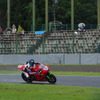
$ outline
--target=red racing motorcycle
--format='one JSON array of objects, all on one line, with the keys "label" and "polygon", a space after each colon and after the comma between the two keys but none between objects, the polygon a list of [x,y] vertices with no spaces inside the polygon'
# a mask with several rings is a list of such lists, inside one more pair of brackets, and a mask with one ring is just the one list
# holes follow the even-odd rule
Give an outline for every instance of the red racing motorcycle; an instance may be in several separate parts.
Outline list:
[{"label": "red racing motorcycle", "polygon": [[[39,64],[41,65],[37,65],[33,66],[32,70],[34,71],[30,73],[32,74],[27,73],[29,72],[24,72],[23,70],[25,67],[25,65],[18,65],[17,67],[21,70],[23,71],[21,75],[23,80],[27,82],[27,83],[31,83],[33,81],[39,81],[46,82],[47,81],[52,84],[55,84],[57,79],[56,78],[53,74],[49,72],[50,70],[49,66],[44,64]],[[34,72],[38,72],[39,71],[42,70],[41,73],[42,74],[34,74]],[[28,77],[30,77],[30,80],[28,80]]]}]

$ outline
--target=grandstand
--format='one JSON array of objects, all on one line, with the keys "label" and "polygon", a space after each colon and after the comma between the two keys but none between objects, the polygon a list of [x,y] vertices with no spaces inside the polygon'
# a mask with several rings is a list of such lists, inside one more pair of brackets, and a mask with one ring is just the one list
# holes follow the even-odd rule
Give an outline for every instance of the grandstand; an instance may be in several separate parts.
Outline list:
[{"label": "grandstand", "polygon": [[87,30],[84,32],[78,32],[78,35],[76,35],[74,34],[75,30],[73,31],[68,30],[65,31],[61,30],[63,31],[49,32],[45,32],[45,34],[36,34],[32,32],[25,32],[25,35],[23,36],[19,36],[18,34],[8,33],[7,32],[3,34],[0,35],[0,39],[2,38],[4,39],[0,41],[0,54],[40,54],[57,53],[89,53],[95,53],[99,52],[100,33],[100,30],[96,29],[92,30]]},{"label": "grandstand", "polygon": [[[100,30],[87,30],[84,32],[78,32],[78,35],[75,35],[74,32],[76,31],[63,31],[53,32],[49,32],[48,38],[47,36],[45,39],[45,53],[93,53],[97,52],[97,50],[99,47],[100,33],[99,35]],[[38,48],[37,53],[41,53],[42,51],[41,52],[42,45]]]},{"label": "grandstand", "polygon": [[38,35],[31,33],[33,32],[28,32],[27,34],[26,32],[24,36],[20,36],[17,34],[9,33],[5,33],[0,36],[3,38],[3,41],[0,42],[0,53],[3,54],[3,53],[6,54],[27,54],[29,52],[29,48],[33,45],[36,44],[37,41],[41,39],[39,38],[43,35],[41,34],[36,34]]}]

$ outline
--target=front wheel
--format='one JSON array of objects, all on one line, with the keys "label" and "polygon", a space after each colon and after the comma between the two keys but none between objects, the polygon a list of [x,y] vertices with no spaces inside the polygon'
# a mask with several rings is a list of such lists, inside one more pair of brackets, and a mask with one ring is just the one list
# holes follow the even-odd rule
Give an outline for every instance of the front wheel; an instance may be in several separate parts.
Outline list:
[{"label": "front wheel", "polygon": [[54,84],[56,83],[56,77],[52,74],[48,73],[50,74],[47,74],[46,79],[49,83]]},{"label": "front wheel", "polygon": [[21,75],[23,80],[26,81],[27,81],[27,78],[23,72]]},{"label": "front wheel", "polygon": [[27,82],[27,83],[31,83],[32,81],[30,77],[28,79],[25,74],[26,73],[22,73],[21,75],[23,80]]}]

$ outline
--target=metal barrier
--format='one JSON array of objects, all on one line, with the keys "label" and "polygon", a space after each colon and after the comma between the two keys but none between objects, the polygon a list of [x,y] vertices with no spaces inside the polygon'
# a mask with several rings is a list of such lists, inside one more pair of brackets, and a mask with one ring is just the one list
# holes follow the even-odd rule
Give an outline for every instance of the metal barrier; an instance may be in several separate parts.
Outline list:
[{"label": "metal barrier", "polygon": [[[58,30],[71,30],[71,24],[64,24],[58,25],[56,24],[52,26],[51,27],[49,30],[50,31],[52,31],[55,30],[53,31]],[[45,30],[45,24],[37,24],[36,27],[36,31],[41,31]],[[86,29],[97,29],[97,25],[95,24],[86,24],[85,30]],[[78,24],[74,24],[74,29],[78,29]],[[31,26],[31,32],[32,30],[32,24]],[[50,27],[50,26],[49,25],[49,27]]]}]

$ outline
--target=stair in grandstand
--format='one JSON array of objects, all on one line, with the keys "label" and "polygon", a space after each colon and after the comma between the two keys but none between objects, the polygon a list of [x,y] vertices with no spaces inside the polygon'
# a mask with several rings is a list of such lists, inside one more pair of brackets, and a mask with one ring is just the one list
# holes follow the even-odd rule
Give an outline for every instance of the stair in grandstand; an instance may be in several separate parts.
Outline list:
[{"label": "stair in grandstand", "polygon": [[[36,53],[36,51],[40,46],[43,42],[44,40],[45,42],[45,39],[49,36],[51,32],[45,32],[42,36],[36,43],[36,44],[31,45],[30,50],[30,54],[32,54]],[[27,50],[27,52],[28,52],[28,51]]]}]

